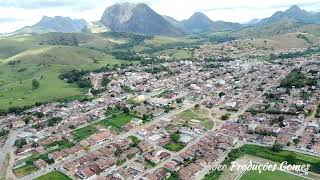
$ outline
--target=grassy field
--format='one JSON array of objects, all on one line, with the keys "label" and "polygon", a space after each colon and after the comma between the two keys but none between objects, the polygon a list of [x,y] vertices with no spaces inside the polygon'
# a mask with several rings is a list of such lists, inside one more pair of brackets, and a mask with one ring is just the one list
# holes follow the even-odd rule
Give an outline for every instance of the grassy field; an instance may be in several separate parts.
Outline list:
[{"label": "grassy field", "polygon": [[18,177],[22,177],[32,173],[38,170],[37,169],[35,166],[31,165],[26,165],[24,166],[23,166],[13,170],[13,173]]},{"label": "grassy field", "polygon": [[186,146],[181,143],[176,143],[170,142],[172,143],[169,143],[163,146],[164,148],[170,151],[177,152],[181,150]]},{"label": "grassy field", "polygon": [[289,151],[285,151],[275,152],[265,147],[254,145],[246,145],[242,148],[245,153],[263,158],[276,162],[280,162],[286,161],[290,164],[296,164],[300,165],[305,164],[311,164],[310,171],[318,173],[320,173],[320,158],[299,153]]},{"label": "grassy field", "polygon": [[[302,165],[305,164],[310,164],[310,168],[309,171],[316,173],[320,173],[320,158],[295,152],[282,150],[278,152],[273,151],[269,148],[261,146],[248,144],[237,149],[233,149],[228,155],[228,157],[221,163],[224,165],[230,166],[232,161],[234,161],[246,154],[266,159],[274,162],[281,163],[285,161],[287,161],[289,165],[290,164]],[[212,171],[208,174],[207,174],[203,180],[214,180],[218,179],[222,175],[222,171]]]},{"label": "grassy field", "polygon": [[97,122],[79,129],[74,130],[72,133],[76,141],[80,141],[89,137],[94,134],[98,132],[98,130],[95,126],[100,125],[106,128],[110,128],[110,130],[116,133],[122,132],[123,130],[123,126],[131,121],[132,117],[132,116],[122,113],[115,115],[115,114],[111,117]]},{"label": "grassy field", "polygon": [[99,121],[100,122],[95,123],[95,125],[99,125],[103,126],[107,128],[111,127],[111,129],[112,131],[119,132],[123,131],[123,126],[131,121],[132,117],[132,116],[122,113],[123,114],[119,114],[107,119]]},{"label": "grassy field", "polygon": [[52,172],[51,172],[45,175],[39,177],[34,180],[70,180],[72,179],[58,171],[54,171]]},{"label": "grassy field", "polygon": [[259,175],[259,171],[249,171],[242,175],[240,179],[241,180],[258,180],[256,179],[263,180],[274,180],[278,179],[289,180],[307,180],[307,178],[304,178],[300,176],[295,175],[282,171],[276,170],[278,171],[272,172],[274,171],[262,171]]},{"label": "grassy field", "polygon": [[[306,48],[310,46],[310,43],[303,39],[298,36],[301,33],[289,33],[287,34],[279,35],[272,37],[264,38],[260,38],[249,40],[243,41],[243,43],[249,43],[253,45],[254,47],[259,48],[273,48],[277,49],[286,48]],[[315,43],[315,44],[319,42],[319,38],[316,37],[310,34],[305,34],[305,35],[310,41],[311,42]]]},{"label": "grassy field", "polygon": [[89,125],[87,126],[73,131],[72,134],[74,138],[76,141],[80,141],[87,138],[93,134],[98,132],[98,130],[95,126]]},{"label": "grassy field", "polygon": [[[112,56],[93,50],[79,47],[61,46],[47,47],[47,46],[24,51],[21,53],[1,61],[0,64],[0,109],[5,109],[12,106],[22,106],[31,105],[37,102],[46,102],[73,96],[80,96],[85,94],[87,92],[71,84],[68,84],[58,78],[58,76],[61,72],[76,69],[96,69],[108,64],[115,64],[126,63],[126,61],[116,60]],[[40,87],[33,91],[31,83],[32,79],[37,79],[40,83]],[[17,62],[14,64],[8,64],[11,62]]]},{"label": "grassy field", "polygon": [[207,129],[212,129],[214,125],[214,122],[207,116],[209,116],[209,112],[207,110],[199,108],[194,108],[183,111],[174,118],[175,121],[179,121],[181,123],[187,123],[187,124],[192,126],[193,125],[201,124]]}]

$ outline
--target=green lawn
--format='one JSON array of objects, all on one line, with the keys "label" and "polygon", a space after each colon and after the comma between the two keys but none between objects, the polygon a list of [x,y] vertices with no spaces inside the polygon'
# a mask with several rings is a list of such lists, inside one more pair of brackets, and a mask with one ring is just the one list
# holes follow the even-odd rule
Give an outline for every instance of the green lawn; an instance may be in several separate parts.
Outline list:
[{"label": "green lawn", "polygon": [[181,143],[176,143],[170,142],[172,143],[169,143],[165,145],[164,144],[164,148],[170,151],[177,152],[181,150],[185,147],[185,145]]},{"label": "green lawn", "polygon": [[302,178],[304,177],[294,175],[286,172],[277,170],[278,171],[272,172],[274,171],[262,171],[259,175],[259,171],[249,171],[244,174],[240,179],[241,180],[277,180],[277,179],[282,180],[307,180],[307,178]]},{"label": "green lawn", "polygon": [[[255,145],[248,144],[239,148],[231,150],[231,151],[228,155],[228,157],[221,163],[224,165],[230,166],[232,161],[234,161],[246,154],[247,154],[263,158],[272,161],[280,163],[287,161],[289,165],[290,164],[302,165],[305,164],[310,164],[310,168],[309,171],[316,173],[320,173],[320,158],[303,154],[290,151],[286,151],[284,150],[277,152],[272,151],[271,149],[266,147]],[[206,174],[203,180],[214,180],[218,179],[222,175],[222,171],[216,171],[211,171],[210,173]]]},{"label": "green lawn", "polygon": [[45,175],[39,177],[34,180],[70,180],[72,179],[58,171],[54,171],[52,172],[51,172]]},{"label": "green lawn", "polygon": [[103,126],[107,128],[111,127],[111,130],[116,132],[120,132],[123,131],[123,126],[131,121],[132,117],[132,116],[122,113],[117,115],[116,115],[110,118],[108,118],[104,120],[98,121],[100,122],[95,123],[95,125],[99,125]]},{"label": "green lawn", "polygon": [[73,131],[72,134],[73,135],[75,140],[78,141],[80,141],[87,138],[93,134],[98,132],[98,130],[95,126],[91,125],[89,125],[87,126]]},{"label": "green lawn", "polygon": [[290,164],[301,164],[299,165],[306,164],[311,164],[310,171],[318,173],[320,173],[320,158],[303,154],[289,151],[285,151],[275,152],[265,147],[254,145],[246,145],[242,148],[245,153],[263,158],[276,162],[280,162],[286,161]]}]

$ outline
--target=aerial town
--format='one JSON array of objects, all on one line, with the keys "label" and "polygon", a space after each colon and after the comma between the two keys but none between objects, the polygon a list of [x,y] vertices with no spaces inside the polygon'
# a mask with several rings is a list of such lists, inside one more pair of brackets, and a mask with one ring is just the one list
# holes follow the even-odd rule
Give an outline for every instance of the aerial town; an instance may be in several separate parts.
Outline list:
[{"label": "aerial town", "polygon": [[[7,163],[7,175],[13,179],[33,179],[57,170],[72,179],[133,179],[152,180],[178,178],[183,180],[204,178],[213,168],[224,161],[232,150],[245,145],[259,145],[265,147],[281,146],[283,149],[320,157],[320,138],[319,125],[320,109],[318,109],[320,84],[319,78],[320,56],[314,55],[284,59],[277,58],[269,61],[260,61],[259,57],[271,54],[269,50],[263,50],[250,47],[238,49],[237,42],[214,45],[204,45],[193,51],[197,61],[170,62],[146,65],[130,65],[124,68],[114,68],[104,72],[92,72],[86,76],[94,86],[88,93],[89,99],[41,104],[20,114],[10,114],[1,118],[2,135],[1,140],[1,155],[7,154],[14,157],[13,161],[6,162],[6,156],[1,156],[1,163]],[[310,49],[288,49],[290,50],[271,51],[275,55],[310,51]],[[217,54],[221,55],[219,60],[211,61]],[[98,95],[91,92],[98,91]]]},{"label": "aerial town", "polygon": [[120,0],[0,0],[0,180],[320,180],[320,1],[310,0],[271,0],[267,1],[239,0],[214,1],[210,0],[193,1],[177,0],[131,0],[127,2]]}]

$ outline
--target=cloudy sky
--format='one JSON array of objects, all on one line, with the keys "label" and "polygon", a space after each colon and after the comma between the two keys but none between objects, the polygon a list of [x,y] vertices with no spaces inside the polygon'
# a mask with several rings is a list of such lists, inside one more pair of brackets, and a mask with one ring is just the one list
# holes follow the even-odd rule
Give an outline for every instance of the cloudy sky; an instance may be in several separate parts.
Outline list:
[{"label": "cloudy sky", "polygon": [[[270,16],[275,12],[285,10],[295,4],[299,5],[300,7],[309,11],[320,11],[320,0],[126,0],[129,2],[142,2],[147,4],[160,14],[168,15],[180,20],[187,18],[197,11],[203,12],[209,16],[213,20],[221,20],[235,22],[246,22],[254,18],[262,18]],[[0,33],[10,32],[27,25],[31,25],[39,21],[42,16],[69,16],[73,18],[83,18],[89,21],[94,21],[99,20],[105,8],[115,3],[125,2],[125,0],[0,0]]]}]

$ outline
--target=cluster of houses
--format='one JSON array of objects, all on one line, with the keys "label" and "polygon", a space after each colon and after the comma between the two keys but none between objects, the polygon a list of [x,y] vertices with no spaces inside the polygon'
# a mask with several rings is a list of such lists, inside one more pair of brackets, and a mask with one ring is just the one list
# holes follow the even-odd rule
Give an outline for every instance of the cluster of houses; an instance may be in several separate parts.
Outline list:
[{"label": "cluster of houses", "polygon": [[[195,177],[207,167],[218,162],[240,141],[267,145],[280,144],[284,146],[291,146],[295,144],[301,150],[319,153],[320,146],[319,127],[319,120],[314,118],[309,121],[312,112],[318,104],[317,95],[320,82],[315,86],[291,87],[289,93],[287,88],[279,87],[280,80],[289,74],[291,70],[306,62],[300,71],[308,78],[319,78],[318,66],[316,57],[310,57],[291,60],[284,60],[280,63],[272,63],[250,59],[219,62],[211,62],[201,61],[195,62],[183,61],[141,66],[136,65],[103,73],[91,73],[89,77],[95,90],[102,90],[96,99],[44,104],[27,110],[23,115],[9,115],[0,119],[0,126],[5,129],[18,130],[23,129],[23,133],[18,135],[17,139],[25,139],[26,143],[15,152],[19,156],[23,156],[27,153],[34,152],[41,154],[47,151],[52,144],[63,141],[73,143],[67,148],[58,148],[48,154],[48,159],[54,163],[63,162],[62,172],[71,177],[85,179],[95,177],[99,174],[110,178],[133,179],[138,177],[142,179],[164,179],[172,175],[167,170],[178,172],[181,179],[189,179]],[[173,122],[173,119],[163,119],[159,122],[139,129],[140,126],[157,117],[184,106],[186,102],[200,102],[208,108],[214,107],[231,112],[240,112],[250,107],[240,118],[227,121],[220,127],[213,131],[200,127],[192,127]],[[106,118],[106,109],[117,107],[128,107],[130,115],[136,117],[122,127],[127,133],[134,129],[138,129],[135,134],[141,141],[136,145],[130,138],[118,140],[119,133],[115,133],[104,127],[89,137],[79,142],[75,141],[72,132],[76,129]],[[244,57],[247,53],[255,57],[268,55],[269,51],[255,48],[249,45],[239,48],[237,42],[222,44],[218,46],[212,45],[204,46],[195,51],[196,57],[202,60],[206,57],[233,58]],[[171,152],[163,147],[172,142],[170,135],[178,132],[180,136],[179,140],[185,148],[179,152]],[[46,168],[49,162],[39,159],[33,162],[34,167]],[[102,84],[104,78],[108,78],[110,82]],[[285,50],[280,50],[273,53],[289,52]],[[52,118],[60,119],[51,124]],[[149,167],[158,164],[162,166]],[[294,52],[302,50],[297,48]],[[255,105],[249,103],[255,101]]]},{"label": "cluster of houses", "polygon": [[262,48],[256,47],[249,41],[239,41],[235,40],[235,41],[228,42],[216,44],[207,44],[202,46],[194,51],[194,57],[199,60],[203,60],[210,59],[216,60],[241,59],[254,59],[268,56],[271,54],[276,54],[274,55],[291,53],[304,51],[308,48],[296,48],[284,49]]}]

